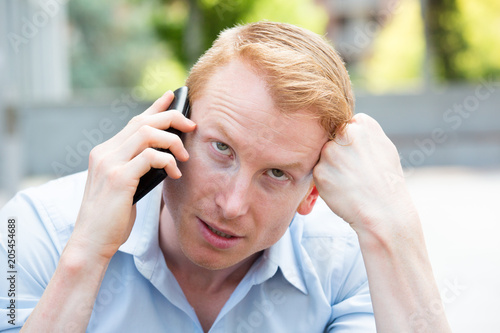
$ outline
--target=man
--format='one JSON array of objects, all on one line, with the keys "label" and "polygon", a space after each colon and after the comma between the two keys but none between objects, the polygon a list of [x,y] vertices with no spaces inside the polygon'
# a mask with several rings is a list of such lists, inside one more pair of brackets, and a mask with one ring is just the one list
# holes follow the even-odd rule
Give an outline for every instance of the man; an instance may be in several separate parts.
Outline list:
[{"label": "man", "polygon": [[[291,25],[262,22],[226,30],[193,68],[187,82],[190,91],[191,121],[175,111],[163,112],[172,100],[172,93],[166,93],[113,138],[95,148],[90,155],[88,171],[17,195],[1,212],[2,220],[14,215],[19,221],[19,292],[16,324],[20,326],[29,315],[23,331],[72,331],[271,332],[375,332],[370,293],[378,331],[389,332],[428,330],[435,332],[448,330],[430,267],[417,214],[406,191],[397,152],[376,122],[365,115],[352,116],[353,100],[348,76],[336,52],[319,36]],[[141,176],[151,168],[164,168],[169,177],[135,207],[131,202]],[[184,132],[183,139],[162,130],[172,127]],[[319,195],[324,201],[312,212]],[[153,149],[169,149],[173,155]],[[332,211],[348,223],[338,220]]]}]

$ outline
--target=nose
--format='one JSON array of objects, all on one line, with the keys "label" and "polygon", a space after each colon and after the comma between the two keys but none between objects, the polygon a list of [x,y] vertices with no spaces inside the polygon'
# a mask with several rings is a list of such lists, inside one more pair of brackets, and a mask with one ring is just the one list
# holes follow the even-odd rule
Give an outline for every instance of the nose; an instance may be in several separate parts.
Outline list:
[{"label": "nose", "polygon": [[251,177],[241,172],[237,172],[223,178],[226,180],[220,184],[223,186],[220,186],[215,196],[215,203],[221,210],[223,217],[229,220],[237,218],[244,215],[248,212],[251,199]]}]

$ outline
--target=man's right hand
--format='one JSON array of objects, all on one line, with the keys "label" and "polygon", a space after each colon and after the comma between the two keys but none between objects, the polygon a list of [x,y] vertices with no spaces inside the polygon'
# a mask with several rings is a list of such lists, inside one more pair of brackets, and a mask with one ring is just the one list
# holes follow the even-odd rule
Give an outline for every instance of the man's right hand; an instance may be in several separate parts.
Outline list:
[{"label": "man's right hand", "polygon": [[[172,127],[184,132],[193,131],[197,125],[177,111],[161,112],[167,109],[174,97],[173,92],[167,92],[143,113],[133,118],[124,129],[109,140],[95,147],[90,154],[87,181],[82,202],[73,232],[62,254],[55,272],[39,302],[21,331],[46,332],[63,331],[82,332],[86,330],[99,289],[111,258],[128,237],[135,221],[136,207],[131,203],[141,177],[152,168],[164,168],[169,177],[176,178],[182,177],[175,160],[186,161],[189,157],[179,136],[163,130]],[[153,148],[169,149],[172,154],[162,152]]]},{"label": "man's right hand", "polygon": [[[84,247],[86,251],[91,251],[109,259],[128,238],[135,219],[135,208],[132,204],[133,197],[141,177],[152,168],[164,168],[170,178],[176,179],[182,176],[175,159],[186,161],[189,157],[180,138],[176,135],[163,130],[172,127],[184,132],[194,131],[196,125],[176,110],[164,112],[173,100],[173,94],[169,91],[155,101],[153,105],[140,115],[136,116],[117,134],[112,138],[94,148],[90,153],[88,175],[85,191],[81,207],[72,237],[74,243]],[[160,148],[169,149],[172,154],[162,152],[152,148]]]}]

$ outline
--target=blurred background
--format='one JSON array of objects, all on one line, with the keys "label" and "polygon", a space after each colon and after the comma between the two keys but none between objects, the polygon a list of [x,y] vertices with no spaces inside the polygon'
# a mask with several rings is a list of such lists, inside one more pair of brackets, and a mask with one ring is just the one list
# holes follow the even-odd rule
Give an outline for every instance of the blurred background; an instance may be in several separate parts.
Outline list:
[{"label": "blurred background", "polygon": [[[211,44],[221,29],[237,24],[265,19],[292,23],[325,35],[344,58],[352,79],[356,95],[356,112],[368,113],[378,120],[399,150],[410,190],[419,209],[436,277],[453,332],[500,332],[500,249],[498,239],[500,232],[500,63],[500,2],[493,0],[182,0],[107,0],[0,0],[0,180],[0,207],[19,189],[86,169],[88,154],[92,147],[115,134],[132,116],[141,112],[165,91],[183,85],[188,69]],[[433,310],[431,305],[422,312]]]}]

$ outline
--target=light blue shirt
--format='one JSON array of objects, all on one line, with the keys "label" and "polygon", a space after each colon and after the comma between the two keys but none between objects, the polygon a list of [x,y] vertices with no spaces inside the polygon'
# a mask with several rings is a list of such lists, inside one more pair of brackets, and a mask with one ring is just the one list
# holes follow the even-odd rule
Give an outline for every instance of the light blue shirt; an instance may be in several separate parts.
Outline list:
[{"label": "light blue shirt", "polygon": [[[346,223],[332,213],[321,200],[310,215],[302,216],[297,214],[283,237],[256,261],[222,308],[210,331],[214,332],[376,332],[366,274],[356,235]],[[111,260],[95,303],[87,332],[204,332],[193,309],[188,302],[174,276],[168,268],[159,246],[158,235],[159,212],[161,200],[161,185],[138,203],[136,221],[130,236]],[[54,272],[63,249],[71,234],[82,199],[86,177],[86,172],[70,176],[18,193],[0,212],[1,242],[0,252],[2,275],[7,273],[7,219],[16,218],[16,246],[15,325],[11,325],[8,308],[12,298],[6,292],[11,286],[5,277],[0,278],[0,331],[12,329],[17,332],[38,302]]]}]

